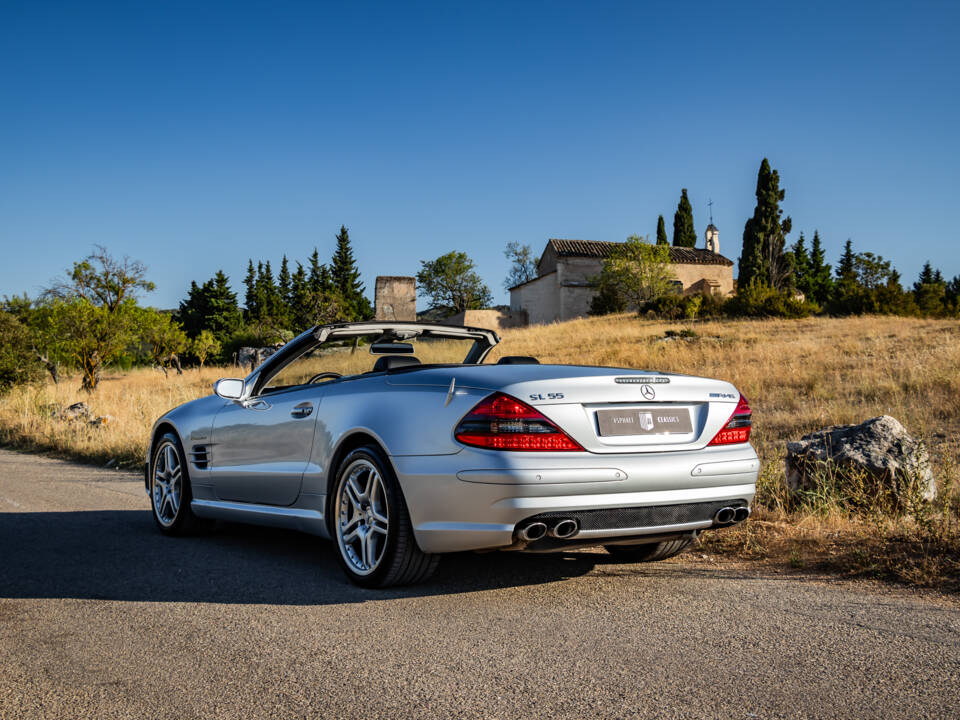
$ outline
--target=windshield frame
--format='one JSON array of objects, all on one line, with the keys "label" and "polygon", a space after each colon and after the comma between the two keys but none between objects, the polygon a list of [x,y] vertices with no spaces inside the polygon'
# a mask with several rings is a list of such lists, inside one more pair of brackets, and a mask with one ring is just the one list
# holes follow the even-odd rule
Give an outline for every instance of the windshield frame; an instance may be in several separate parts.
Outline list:
[{"label": "windshield frame", "polygon": [[[270,379],[305,353],[326,343],[341,339],[365,336],[406,340],[420,337],[462,339],[473,339],[473,344],[460,365],[479,365],[500,339],[493,330],[460,326],[451,326],[428,323],[368,321],[317,326],[303,333],[275,353],[245,378],[244,399],[259,396]],[[352,375],[329,382],[338,382],[364,376]]]}]

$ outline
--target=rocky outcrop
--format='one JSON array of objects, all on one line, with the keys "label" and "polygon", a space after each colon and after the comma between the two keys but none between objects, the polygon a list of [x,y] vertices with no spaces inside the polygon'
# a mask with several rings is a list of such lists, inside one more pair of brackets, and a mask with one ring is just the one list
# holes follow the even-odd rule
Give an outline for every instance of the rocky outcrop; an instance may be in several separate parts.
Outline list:
[{"label": "rocky outcrop", "polygon": [[65,408],[58,404],[47,405],[47,409],[53,418],[68,422],[85,422],[92,427],[102,427],[115,422],[115,418],[109,415],[99,416],[94,416],[89,407],[84,402],[77,402]]},{"label": "rocky outcrop", "polygon": [[896,497],[915,488],[925,500],[932,500],[936,494],[936,485],[930,466],[928,453],[923,443],[910,435],[898,420],[886,415],[870,419],[858,425],[832,426],[804,436],[798,441],[787,443],[786,483],[793,490],[809,490],[817,487],[818,480],[828,474],[837,484],[856,477],[869,479]]}]

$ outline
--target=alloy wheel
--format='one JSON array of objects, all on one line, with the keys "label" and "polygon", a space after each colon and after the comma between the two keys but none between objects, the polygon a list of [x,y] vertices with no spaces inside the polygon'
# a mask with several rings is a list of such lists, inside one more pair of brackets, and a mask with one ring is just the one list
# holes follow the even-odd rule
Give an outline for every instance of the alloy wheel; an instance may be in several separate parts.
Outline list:
[{"label": "alloy wheel", "polygon": [[173,526],[179,511],[182,494],[182,469],[178,450],[172,442],[166,442],[161,445],[156,454],[154,464],[152,498],[154,513],[158,521],[165,527]]},{"label": "alloy wheel", "polygon": [[386,549],[389,526],[389,508],[383,479],[377,467],[367,459],[359,459],[350,464],[342,476],[338,490],[337,503],[338,512],[336,526],[337,541],[342,555],[352,570],[359,575],[370,575],[379,565]]}]

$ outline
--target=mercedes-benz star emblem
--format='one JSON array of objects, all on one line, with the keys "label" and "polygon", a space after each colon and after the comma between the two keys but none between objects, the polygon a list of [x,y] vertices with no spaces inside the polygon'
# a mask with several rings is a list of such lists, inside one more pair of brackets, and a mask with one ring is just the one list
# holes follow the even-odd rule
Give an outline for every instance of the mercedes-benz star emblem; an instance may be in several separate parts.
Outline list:
[{"label": "mercedes-benz star emblem", "polygon": [[653,400],[655,397],[655,391],[653,387],[649,385],[643,385],[641,388],[641,393],[645,399],[649,400]]}]

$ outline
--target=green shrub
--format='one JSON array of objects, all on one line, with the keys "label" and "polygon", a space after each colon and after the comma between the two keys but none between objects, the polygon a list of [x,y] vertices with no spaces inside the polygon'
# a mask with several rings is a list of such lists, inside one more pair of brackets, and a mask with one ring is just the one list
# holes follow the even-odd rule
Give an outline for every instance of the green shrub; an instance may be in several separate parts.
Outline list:
[{"label": "green shrub", "polygon": [[654,300],[644,304],[641,309],[641,314],[650,317],[656,317],[670,320],[715,318],[723,315],[726,301],[721,297],[710,293],[706,294],[700,293],[689,295],[682,295],[675,293],[670,293],[659,297]]},{"label": "green shrub", "polygon": [[815,303],[802,299],[789,292],[781,292],[760,283],[753,283],[737,291],[739,292],[725,304],[726,314],[733,317],[766,317],[799,318],[807,317],[819,311],[819,307]]},{"label": "green shrub", "polygon": [[670,329],[665,332],[665,337],[668,338],[674,337],[688,339],[695,339],[699,338],[699,334],[690,328],[682,328],[684,329],[676,330]]},{"label": "green shrub", "polygon": [[29,330],[10,313],[0,311],[0,393],[5,392],[15,385],[23,384],[39,380],[43,373],[43,369],[34,353]]}]

